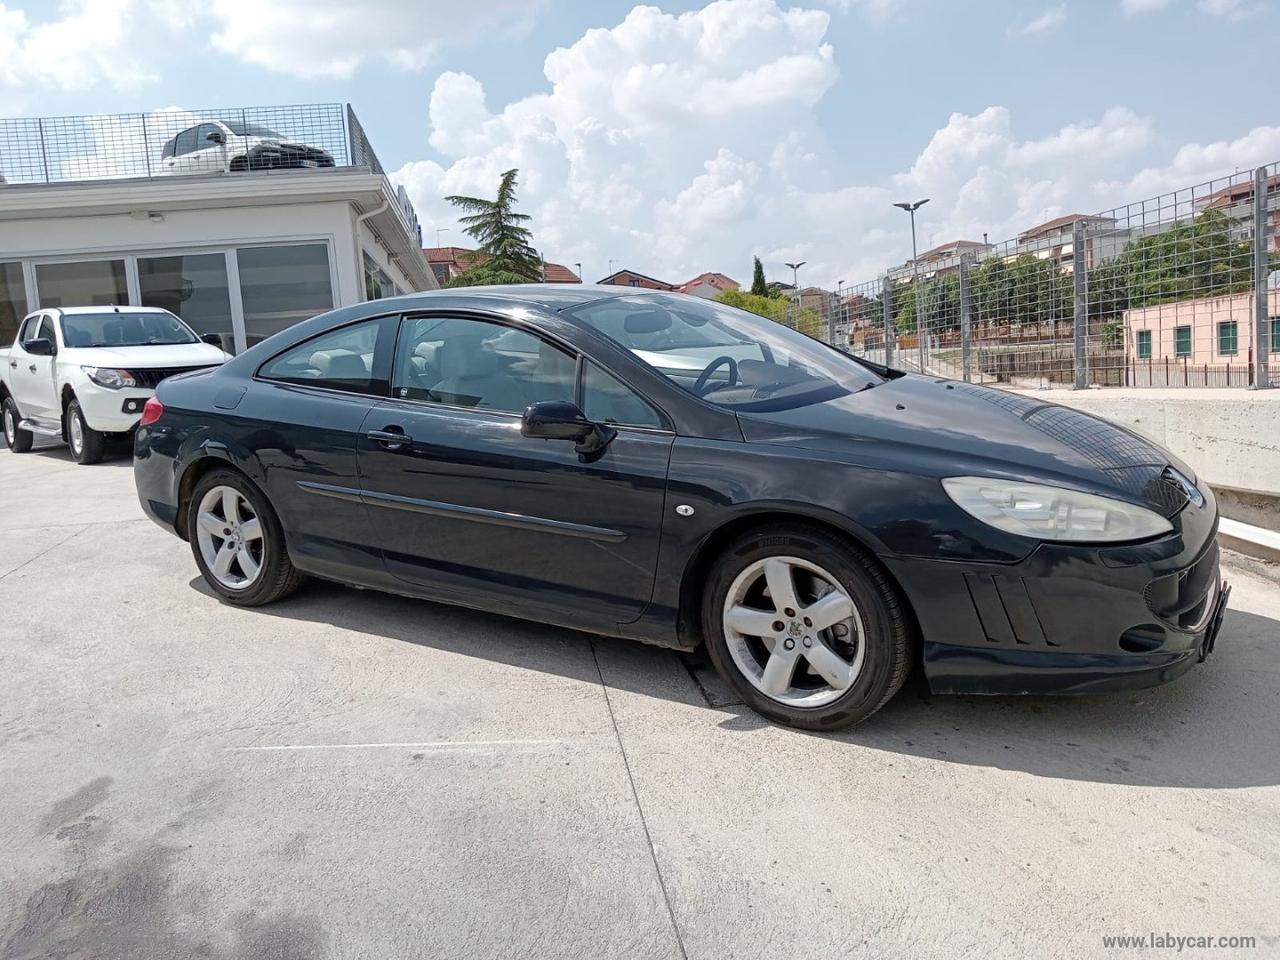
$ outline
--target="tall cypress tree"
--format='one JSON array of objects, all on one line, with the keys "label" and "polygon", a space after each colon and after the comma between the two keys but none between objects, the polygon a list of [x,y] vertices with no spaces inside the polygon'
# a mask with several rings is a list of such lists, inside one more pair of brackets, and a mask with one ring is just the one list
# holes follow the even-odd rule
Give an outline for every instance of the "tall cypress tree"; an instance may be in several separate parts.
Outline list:
[{"label": "tall cypress tree", "polygon": [[762,264],[758,256],[753,258],[754,262],[751,291],[752,295],[767,296],[767,289],[765,276]]}]

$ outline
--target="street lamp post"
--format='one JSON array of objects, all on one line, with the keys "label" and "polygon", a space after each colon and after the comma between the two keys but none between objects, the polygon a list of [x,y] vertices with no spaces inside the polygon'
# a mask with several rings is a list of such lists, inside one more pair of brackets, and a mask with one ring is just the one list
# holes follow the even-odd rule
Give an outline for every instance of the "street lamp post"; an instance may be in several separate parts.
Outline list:
[{"label": "street lamp post", "polygon": [[584,282],[583,279],[583,275],[582,266],[581,262],[575,262],[575,266],[576,266],[580,283]]},{"label": "street lamp post", "polygon": [[449,232],[450,228],[436,228],[437,247],[440,247],[441,245],[440,237],[443,232]]},{"label": "street lamp post", "polygon": [[800,261],[798,262],[786,262],[785,265],[793,270],[793,287],[795,294],[795,299],[797,310],[797,314],[795,322],[798,328],[799,318],[799,310],[802,304],[802,299],[798,282],[798,269],[808,261]]},{"label": "street lamp post", "polygon": [[921,308],[921,298],[919,283],[915,221],[915,211],[929,201],[929,197],[913,202],[898,202],[893,205],[908,212],[911,220],[912,250],[913,300],[917,323],[918,351],[918,360],[919,372],[923,374],[925,370],[925,360],[923,314]]}]

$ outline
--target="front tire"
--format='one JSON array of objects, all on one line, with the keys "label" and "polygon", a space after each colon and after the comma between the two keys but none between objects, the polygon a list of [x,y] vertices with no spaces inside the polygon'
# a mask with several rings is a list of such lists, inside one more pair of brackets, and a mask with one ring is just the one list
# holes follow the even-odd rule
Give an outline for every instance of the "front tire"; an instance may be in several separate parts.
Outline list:
[{"label": "front tire", "polygon": [[910,670],[912,649],[911,620],[896,590],[876,564],[855,543],[819,527],[798,524],[768,526],[747,533],[728,545],[713,566],[704,596],[703,629],[709,655],[721,677],[756,711],[774,722],[809,730],[829,731],[861,722],[881,708],[900,689]]},{"label": "front tire", "polygon": [[14,453],[25,453],[31,450],[33,440],[33,435],[30,431],[22,429],[19,425],[21,417],[15,403],[11,398],[5,398],[3,405],[3,425],[4,435],[7,447]]},{"label": "front tire", "polygon": [[81,465],[96,464],[102,460],[105,452],[106,438],[104,434],[89,427],[84,419],[83,412],[77,400],[73,398],[68,404],[65,415],[65,427],[69,446],[74,459]]},{"label": "front tire", "polygon": [[287,552],[283,531],[276,513],[263,493],[242,474],[230,469],[214,469],[199,480],[191,496],[188,507],[187,530],[196,564],[208,585],[223,599],[238,606],[260,606],[283,598],[296,590],[305,578],[293,566]]}]

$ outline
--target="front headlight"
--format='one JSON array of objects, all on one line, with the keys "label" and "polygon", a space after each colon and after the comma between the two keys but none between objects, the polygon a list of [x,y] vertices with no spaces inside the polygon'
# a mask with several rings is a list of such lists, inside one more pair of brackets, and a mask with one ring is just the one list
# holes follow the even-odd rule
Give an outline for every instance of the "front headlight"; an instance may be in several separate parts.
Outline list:
[{"label": "front headlight", "polygon": [[1002,531],[1045,541],[1088,542],[1130,541],[1149,538],[1172,531],[1169,520],[1147,509],[1109,498],[1046,485],[976,477],[953,477],[942,480],[943,487],[954,502],[972,516]]},{"label": "front headlight", "polygon": [[137,386],[136,380],[130,370],[115,368],[107,368],[83,365],[81,369],[95,384],[111,389],[118,389]]}]

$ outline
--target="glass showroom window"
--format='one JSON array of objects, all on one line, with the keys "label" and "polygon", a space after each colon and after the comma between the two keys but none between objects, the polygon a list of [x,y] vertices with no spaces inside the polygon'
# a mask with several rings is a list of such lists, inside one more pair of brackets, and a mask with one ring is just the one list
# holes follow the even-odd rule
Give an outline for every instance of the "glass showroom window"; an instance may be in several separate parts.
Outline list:
[{"label": "glass showroom window", "polygon": [[27,304],[22,264],[18,262],[0,263],[0,347],[11,345],[14,340],[18,325],[27,312]]},{"label": "glass showroom window", "polygon": [[228,352],[235,352],[225,253],[218,253],[155,257],[139,257],[137,264],[141,305],[164,308],[178,315],[200,335],[215,334],[219,336],[222,348]]},{"label": "glass showroom window", "polygon": [[326,243],[243,247],[236,250],[247,346],[252,346],[269,336],[303,320],[333,308],[333,297],[328,248]]},{"label": "glass showroom window", "polygon": [[122,259],[37,264],[35,268],[40,307],[57,307],[129,305],[127,288],[125,263]]}]

